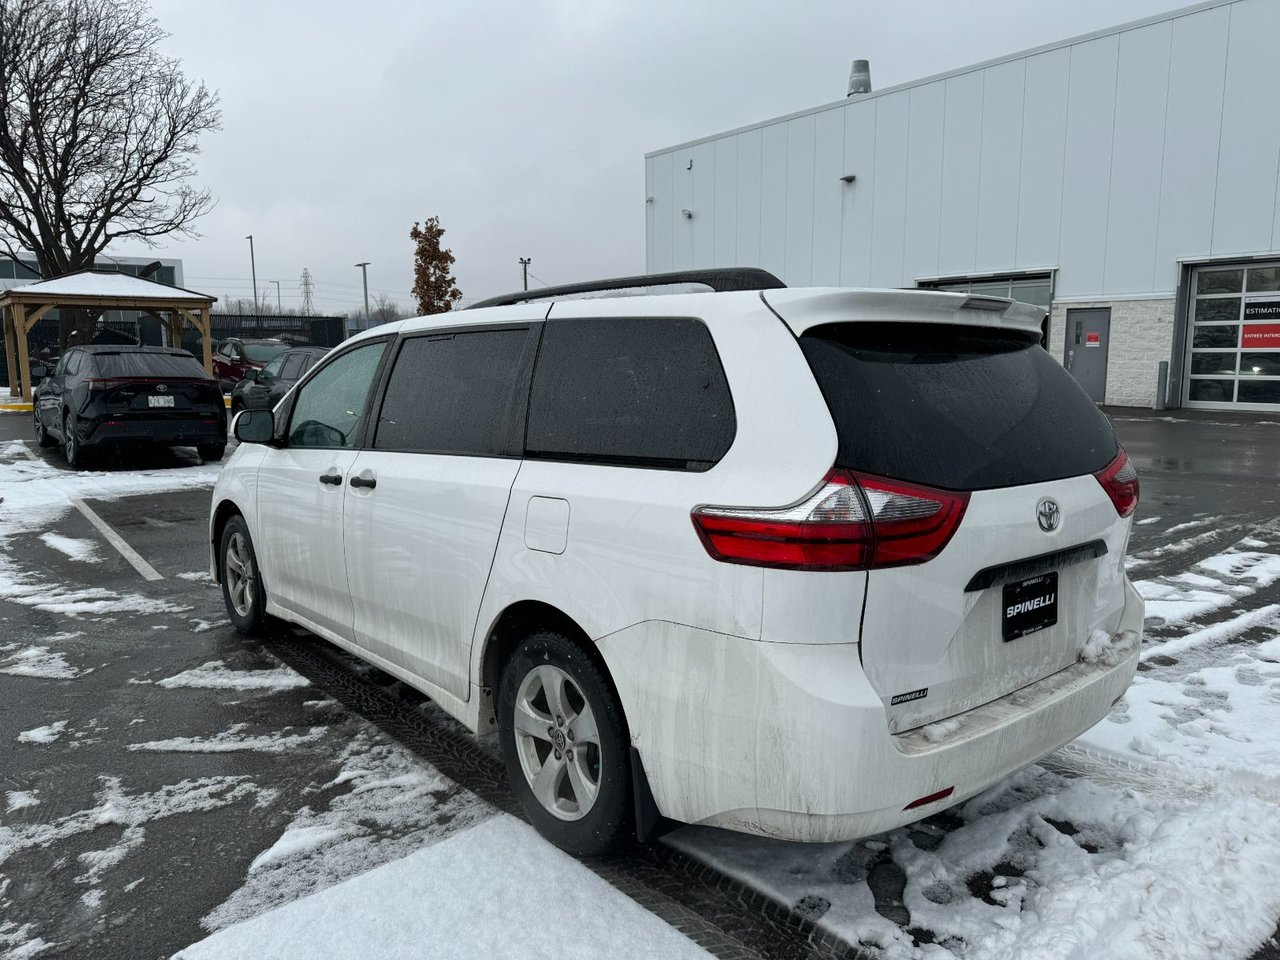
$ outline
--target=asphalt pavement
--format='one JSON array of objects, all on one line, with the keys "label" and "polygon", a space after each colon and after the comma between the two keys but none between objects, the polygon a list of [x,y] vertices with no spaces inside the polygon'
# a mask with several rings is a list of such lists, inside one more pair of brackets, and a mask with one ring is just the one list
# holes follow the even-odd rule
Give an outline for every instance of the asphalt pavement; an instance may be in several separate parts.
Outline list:
[{"label": "asphalt pavement", "polygon": [[[22,582],[56,585],[87,612],[43,609],[19,588],[0,589],[0,656],[33,649],[34,674],[0,670],[0,807],[0,824],[22,826],[7,842],[0,828],[0,956],[21,930],[52,945],[40,957],[164,957],[206,935],[211,914],[227,910],[284,830],[301,819],[354,809],[345,828],[366,830],[362,855],[377,862],[492,809],[516,812],[491,741],[473,738],[414,691],[302,631],[288,628],[263,643],[248,641],[229,628],[219,591],[208,577],[207,487],[84,499],[86,504],[160,575],[150,582],[106,541],[81,511],[62,511],[50,526],[58,536],[97,544],[96,563],[73,558],[32,531],[3,545],[20,562]],[[1280,530],[1280,417],[1113,409],[1108,412],[1142,479],[1139,519],[1158,514],[1165,523],[1135,526],[1131,550],[1152,554],[1151,571],[1175,570],[1187,558],[1157,554],[1169,525],[1219,517],[1205,532],[1205,550],[1251,529]],[[857,947],[824,941],[795,916],[660,844],[634,849],[593,869],[721,957],[857,956]],[[354,767],[387,760],[393,747],[430,764],[460,787],[432,792],[434,807],[406,814],[350,808]],[[111,477],[202,470],[194,450],[160,451],[106,460],[97,466]],[[21,439],[35,459],[62,468],[58,449],[40,450],[31,440],[29,414],[0,414],[0,448]],[[217,686],[220,670],[264,678],[260,688]],[[65,721],[51,741],[32,742],[21,735]],[[306,687],[278,682],[281,661],[304,676]],[[890,916],[892,892],[872,885],[881,915]],[[1280,599],[1279,585],[1259,595],[1258,603]],[[190,687],[170,680],[196,676]],[[1257,958],[1279,955],[1266,946]]]}]

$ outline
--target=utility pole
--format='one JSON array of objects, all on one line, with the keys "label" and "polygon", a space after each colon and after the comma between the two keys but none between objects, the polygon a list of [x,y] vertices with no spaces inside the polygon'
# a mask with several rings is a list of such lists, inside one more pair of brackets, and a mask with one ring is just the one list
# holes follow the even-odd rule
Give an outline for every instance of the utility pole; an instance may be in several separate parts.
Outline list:
[{"label": "utility pole", "polygon": [[367,328],[370,317],[368,296],[367,273],[367,267],[371,262],[362,262],[354,265],[362,270],[364,294],[364,312]]},{"label": "utility pole", "polygon": [[312,296],[313,281],[309,269],[304,267],[303,271],[300,278],[301,282],[302,304],[301,311],[303,315],[309,316],[314,314],[314,308]]},{"label": "utility pole", "polygon": [[282,309],[281,292],[280,281],[276,280],[270,280],[269,283],[274,283],[277,287],[277,303],[278,313],[282,314]]},{"label": "utility pole", "polygon": [[531,263],[531,258],[520,257],[518,262],[522,265],[523,279],[523,287],[524,291],[528,291],[528,267]]},{"label": "utility pole", "polygon": [[254,253],[253,235],[249,235],[245,238],[249,241],[251,256],[251,269],[253,280],[253,290],[255,309],[255,314],[259,313],[259,306],[258,293],[256,281],[256,263]]}]

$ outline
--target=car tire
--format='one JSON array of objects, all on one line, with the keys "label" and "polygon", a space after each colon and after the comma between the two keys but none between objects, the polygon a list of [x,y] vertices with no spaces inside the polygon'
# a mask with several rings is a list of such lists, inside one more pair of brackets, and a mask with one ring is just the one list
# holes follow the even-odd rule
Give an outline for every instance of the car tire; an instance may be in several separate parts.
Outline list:
[{"label": "car tire", "polygon": [[240,633],[252,636],[260,636],[265,632],[268,621],[266,610],[266,599],[251,537],[247,525],[242,517],[238,515],[229,520],[223,530],[219,545],[218,556],[219,571],[225,607],[233,627]]},{"label": "car tire", "polygon": [[499,685],[498,708],[499,740],[510,784],[534,827],[557,847],[576,856],[599,856],[617,848],[628,832],[631,803],[628,741],[622,709],[600,668],[572,641],[556,632],[542,631],[523,639],[505,666]]},{"label": "car tire", "polygon": [[205,444],[197,446],[197,451],[199,455],[204,462],[217,462],[222,460],[225,454],[226,443],[220,443],[218,444]]},{"label": "car tire", "polygon": [[42,421],[39,414],[38,409],[34,410],[34,425],[35,437],[39,447],[46,448],[56,445],[56,441],[49,433]]},{"label": "car tire", "polygon": [[86,457],[83,446],[78,437],[76,421],[74,415],[69,412],[64,412],[62,420],[63,446],[63,455],[69,467],[76,468],[83,468],[86,464]]}]

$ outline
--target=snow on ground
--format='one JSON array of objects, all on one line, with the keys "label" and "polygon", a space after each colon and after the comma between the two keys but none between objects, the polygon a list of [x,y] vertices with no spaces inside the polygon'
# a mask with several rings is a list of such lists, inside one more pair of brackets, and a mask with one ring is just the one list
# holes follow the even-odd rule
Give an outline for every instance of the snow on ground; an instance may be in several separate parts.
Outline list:
[{"label": "snow on ground", "polygon": [[100,562],[102,558],[98,553],[97,545],[94,541],[67,537],[53,532],[46,532],[39,537],[46,545],[74,560],[81,562]]},{"label": "snow on ground", "polygon": [[19,648],[12,652],[0,651],[0,674],[15,676],[49,679],[73,679],[91,672],[93,668],[75,669],[69,665],[63,653],[51,651],[48,646],[29,646]]},{"label": "snow on ground", "polygon": [[6,792],[6,813],[38,805],[40,801],[35,790],[29,791],[14,790]]},{"label": "snow on ground", "polygon": [[[886,960],[965,958],[996,960],[1106,957],[1110,959],[1245,957],[1272,933],[1280,904],[1274,865],[1280,853],[1280,821],[1273,806],[1255,799],[1225,798],[1199,802],[1160,798],[1065,777],[1033,766],[950,812],[961,822],[944,829],[927,824],[903,828],[869,841],[811,846],[738,836],[722,831],[686,828],[668,838],[673,844],[783,902],[802,905],[822,925],[852,942],[880,947]],[[877,913],[867,878],[891,859],[906,876],[900,902],[910,911],[911,928],[927,931],[933,942],[918,948],[901,926]]]},{"label": "snow on ground", "polygon": [[177,575],[179,579],[200,583],[212,583],[213,579],[210,571],[194,571],[190,572],[184,572]]},{"label": "snow on ground", "polygon": [[26,743],[47,744],[56,741],[65,731],[68,721],[62,720],[45,726],[22,731],[17,736],[17,741]]},{"label": "snow on ground", "polygon": [[601,957],[664,960],[706,957],[706,952],[585,867],[542,840],[528,825],[505,815],[499,815],[425,849],[220,932],[178,953],[180,960],[224,960],[252,956],[305,960],[321,957],[359,957],[363,960],[491,960],[496,957],[555,957],[559,960],[596,960]]},{"label": "snow on ground", "polygon": [[[358,733],[343,752],[341,772],[328,784],[317,784],[319,793],[340,790],[326,805],[301,809],[275,844],[257,858],[250,867],[244,886],[201,921],[206,930],[216,930],[334,885],[381,865],[407,856],[494,815],[496,811],[398,745],[375,734]],[[346,955],[338,950],[329,956]]]},{"label": "snow on ground", "polygon": [[311,685],[309,680],[286,666],[267,670],[233,670],[222,661],[215,660],[168,678],[155,681],[157,685],[168,688],[188,688],[279,691]]},{"label": "snow on ground", "polygon": [[313,727],[306,733],[298,734],[276,733],[261,735],[243,735],[242,731],[249,726],[245,723],[238,723],[227,730],[210,737],[181,737],[131,744],[127,748],[132,751],[206,753],[222,753],[244,751],[273,752],[284,752],[318,740],[326,733],[326,727]]}]

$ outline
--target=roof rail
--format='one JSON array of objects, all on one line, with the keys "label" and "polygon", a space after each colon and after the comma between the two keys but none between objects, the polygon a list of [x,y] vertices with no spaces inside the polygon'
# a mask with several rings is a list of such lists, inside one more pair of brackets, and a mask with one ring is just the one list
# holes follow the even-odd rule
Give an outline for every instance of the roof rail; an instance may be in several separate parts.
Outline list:
[{"label": "roof rail", "polygon": [[784,288],[785,284],[771,273],[759,268],[716,268],[712,269],[681,271],[593,281],[549,287],[492,297],[469,305],[466,309],[511,305],[525,302],[598,291],[606,291],[692,283],[708,285],[716,292],[760,290]]}]

